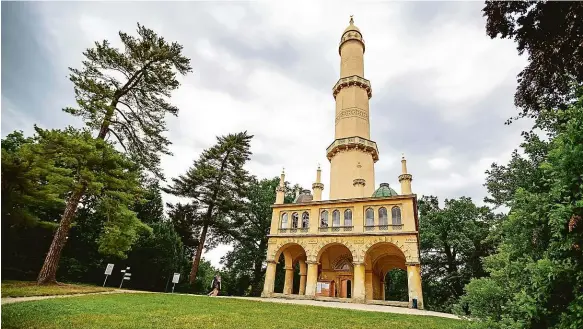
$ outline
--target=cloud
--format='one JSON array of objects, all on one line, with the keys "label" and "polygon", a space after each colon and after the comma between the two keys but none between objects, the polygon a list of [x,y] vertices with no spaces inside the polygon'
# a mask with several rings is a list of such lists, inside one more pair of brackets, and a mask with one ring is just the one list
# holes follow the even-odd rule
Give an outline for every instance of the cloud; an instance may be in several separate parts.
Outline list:
[{"label": "cloud", "polygon": [[[439,3],[397,2],[349,3],[309,2],[309,11],[297,3],[275,2],[232,2],[120,2],[115,4],[92,2],[2,2],[2,136],[17,128],[30,132],[33,123],[55,128],[70,124],[80,125],[80,121],[59,110],[74,103],[72,85],[67,79],[68,67],[80,67],[83,51],[95,41],[107,39],[119,47],[118,31],[133,33],[138,22],[183,45],[185,54],[192,60],[193,73],[181,79],[182,85],[173,95],[172,102],[180,108],[179,118],[168,117],[168,132],[174,156],[162,158],[162,166],[167,177],[174,177],[185,172],[204,149],[215,143],[217,135],[246,131],[254,136],[252,147],[253,157],[246,167],[258,177],[276,177],[285,166],[287,179],[308,189],[315,178],[318,162],[322,165],[323,183],[329,187],[329,166],[324,150],[333,141],[335,104],[331,91],[339,76],[338,41],[352,13],[366,40],[365,77],[372,82],[371,117],[371,138],[379,144],[380,160],[376,165],[376,185],[386,181],[399,190],[400,156],[405,153],[413,179],[413,191],[419,195],[432,194],[444,199],[467,195],[480,202],[485,195],[484,172],[492,162],[505,162],[520,140],[520,132],[530,123],[523,121],[505,127],[504,121],[515,114],[513,99],[517,73],[525,66],[525,59],[518,56],[513,43],[508,40],[491,40],[485,33],[485,21],[481,14],[482,3]],[[205,254],[215,266],[229,247],[223,246]],[[173,197],[165,196],[165,201],[176,201]]]}]

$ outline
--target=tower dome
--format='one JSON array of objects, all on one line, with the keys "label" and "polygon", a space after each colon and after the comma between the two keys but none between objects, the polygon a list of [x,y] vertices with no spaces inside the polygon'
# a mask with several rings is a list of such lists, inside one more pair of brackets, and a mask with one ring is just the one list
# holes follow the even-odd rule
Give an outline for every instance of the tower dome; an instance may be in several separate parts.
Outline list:
[{"label": "tower dome", "polygon": [[390,187],[388,183],[381,183],[378,189],[373,193],[372,197],[382,197],[397,196],[398,194],[395,190]]},{"label": "tower dome", "polygon": [[362,34],[359,29],[359,28],[354,25],[354,22],[352,14],[350,17],[349,26],[344,30],[343,35],[348,32],[351,31],[355,31],[361,34],[362,36]]}]

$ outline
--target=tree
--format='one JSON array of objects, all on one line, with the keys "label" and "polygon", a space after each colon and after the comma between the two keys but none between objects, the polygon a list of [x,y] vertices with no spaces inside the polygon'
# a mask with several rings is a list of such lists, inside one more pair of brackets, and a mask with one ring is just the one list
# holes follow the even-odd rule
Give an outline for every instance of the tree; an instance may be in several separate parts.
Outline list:
[{"label": "tree", "polygon": [[197,246],[202,224],[201,226],[200,216],[198,212],[198,207],[196,202],[185,204],[180,203],[173,204],[167,203],[169,219],[172,223],[175,230],[178,234],[188,254],[192,257]]},{"label": "tree", "polygon": [[[479,319],[476,325],[487,328],[583,328],[583,252],[583,129],[583,89],[579,89],[579,101],[562,111],[550,110],[541,112],[536,122],[539,126],[544,127],[550,138],[543,151],[538,147],[539,141],[526,138],[523,147],[525,158],[530,159],[533,153],[542,158],[536,170],[535,181],[531,184],[517,187],[510,195],[508,203],[511,209],[507,219],[502,225],[502,241],[495,255],[485,258],[485,266],[490,278],[474,279],[466,288],[466,294],[461,300],[458,311]],[[490,178],[494,186],[512,186],[505,180],[512,181],[517,179],[511,174]],[[489,303],[484,303],[481,298],[488,298]]]},{"label": "tree", "polygon": [[[244,211],[234,214],[234,220],[233,227],[237,229],[230,231],[234,241],[233,249],[221,260],[232,273],[231,278],[240,282],[239,290],[232,290],[236,293],[244,292],[251,284],[251,296],[260,296],[265,272],[264,264],[266,257],[268,238],[271,224],[272,214],[271,205],[275,204],[276,194],[275,189],[279,184],[280,178],[265,179],[259,180],[255,177],[252,177],[247,194]],[[294,199],[294,190],[289,188],[290,183],[286,182],[286,193],[284,203],[291,203]]]},{"label": "tree", "polygon": [[451,312],[452,305],[464,294],[463,287],[473,278],[485,276],[485,272],[482,267],[481,258],[494,252],[495,243],[488,239],[491,227],[500,221],[500,216],[494,215],[488,207],[477,207],[470,198],[464,197],[457,199],[445,200],[445,207],[440,209],[437,197],[431,196],[423,196],[419,202],[421,254],[423,267],[423,280],[427,306],[433,309]]},{"label": "tree", "polygon": [[244,209],[244,199],[249,179],[249,174],[243,167],[250,156],[250,141],[253,137],[245,132],[218,137],[216,145],[203,151],[199,159],[194,161],[193,166],[183,175],[172,179],[172,184],[165,191],[172,194],[193,199],[199,204],[201,231],[189,278],[190,283],[194,283],[200,260],[206,241],[208,232],[214,238],[211,242],[215,243],[223,238],[228,239],[232,225],[229,221],[231,216]]},{"label": "tree", "polygon": [[[151,171],[159,177],[163,177],[159,168],[160,154],[171,154],[168,150],[169,140],[161,134],[167,129],[164,118],[167,113],[177,115],[178,109],[166,101],[172,91],[178,88],[179,83],[176,77],[176,72],[183,75],[191,71],[190,60],[182,55],[182,46],[175,42],[169,43],[153,31],[138,24],[138,38],[119,32],[120,38],[124,45],[123,52],[110,46],[108,41],[96,42],[94,47],[82,53],[86,57],[82,70],[70,68],[71,73],[70,78],[74,85],[77,108],[65,108],[64,111],[83,118],[87,127],[98,132],[93,145],[98,145],[112,136],[127,153],[140,167]],[[54,283],[59,260],[70,227],[82,198],[94,182],[90,180],[103,174],[84,167],[79,167],[85,174],[76,176],[76,181],[67,200],[66,206],[37,281],[41,284]],[[125,218],[128,224],[132,215],[127,211],[117,218]],[[108,237],[114,237],[110,229]]]},{"label": "tree", "polygon": [[486,1],[483,13],[487,18],[486,31],[491,38],[499,37],[513,39],[518,43],[517,47],[519,54],[527,53],[529,63],[518,76],[518,86],[515,96],[515,105],[522,110],[521,115],[535,117],[544,109],[559,109],[563,110],[571,103],[576,100],[573,93],[573,87],[583,85],[583,45],[580,41],[583,37],[583,2],[573,1]]}]

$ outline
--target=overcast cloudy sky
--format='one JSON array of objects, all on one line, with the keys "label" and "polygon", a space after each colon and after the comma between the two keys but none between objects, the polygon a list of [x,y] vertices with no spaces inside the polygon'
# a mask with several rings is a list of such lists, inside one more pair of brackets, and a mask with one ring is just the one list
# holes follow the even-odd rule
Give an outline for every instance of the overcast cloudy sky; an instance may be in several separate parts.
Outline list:
[{"label": "overcast cloudy sky", "polygon": [[[352,14],[366,41],[365,76],[372,83],[371,115],[371,136],[378,144],[381,159],[376,165],[376,185],[386,181],[398,189],[400,153],[406,153],[409,171],[413,174],[413,191],[419,195],[433,194],[443,198],[469,196],[479,203],[485,195],[484,172],[492,162],[505,162],[519,142],[525,121],[506,126],[503,122],[516,113],[513,104],[516,76],[525,65],[525,58],[519,57],[512,41],[489,38],[486,34],[481,2],[281,2],[11,2],[2,1],[2,63],[1,121],[2,137],[17,128],[31,135],[34,122],[45,129],[80,123],[59,109],[74,104],[72,84],[68,80],[68,66],[80,67],[82,52],[97,40],[108,39],[115,45],[119,44],[118,31],[134,32],[138,22],[183,45],[185,54],[192,59],[193,73],[183,79],[172,100],[180,109],[179,118],[169,118],[169,135],[175,156],[163,159],[164,172],[169,178],[183,173],[202,150],[214,144],[215,136],[245,130],[254,135],[249,171],[260,177],[275,177],[285,167],[288,181],[310,188],[315,176],[318,163],[322,164],[324,185],[328,186],[329,166],[324,150],[334,139],[334,100],[331,89],[339,77],[338,41]],[[224,246],[205,254],[216,266],[228,247]]]}]

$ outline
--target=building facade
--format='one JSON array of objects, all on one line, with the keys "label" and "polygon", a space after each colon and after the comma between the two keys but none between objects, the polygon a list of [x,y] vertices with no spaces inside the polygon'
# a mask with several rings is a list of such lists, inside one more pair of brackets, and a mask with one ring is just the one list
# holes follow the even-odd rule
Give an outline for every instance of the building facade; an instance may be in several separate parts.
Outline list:
[{"label": "building facade", "polygon": [[[374,164],[380,159],[376,143],[370,138],[369,100],[372,96],[371,84],[364,76],[364,61],[365,43],[362,35],[351,17],[349,25],[342,34],[339,47],[341,61],[340,78],[333,88],[333,93],[336,103],[334,140],[326,151],[330,165],[330,200],[322,200],[321,169],[317,169],[316,180],[312,187],[313,195],[309,189],[300,192],[293,203],[284,204],[285,176],[282,172],[273,211],[267,256],[267,268],[263,296],[316,299],[332,299],[349,302],[387,304],[423,308],[419,254],[417,199],[411,188],[412,175],[408,173],[405,158],[401,159],[402,166],[399,178],[401,189],[400,195],[385,182],[375,190]],[[407,271],[409,302],[399,303],[385,301],[385,278],[388,272],[396,268]],[[282,292],[274,292],[277,262],[283,262],[285,282]],[[299,283],[294,284],[294,269],[299,267]]]}]

